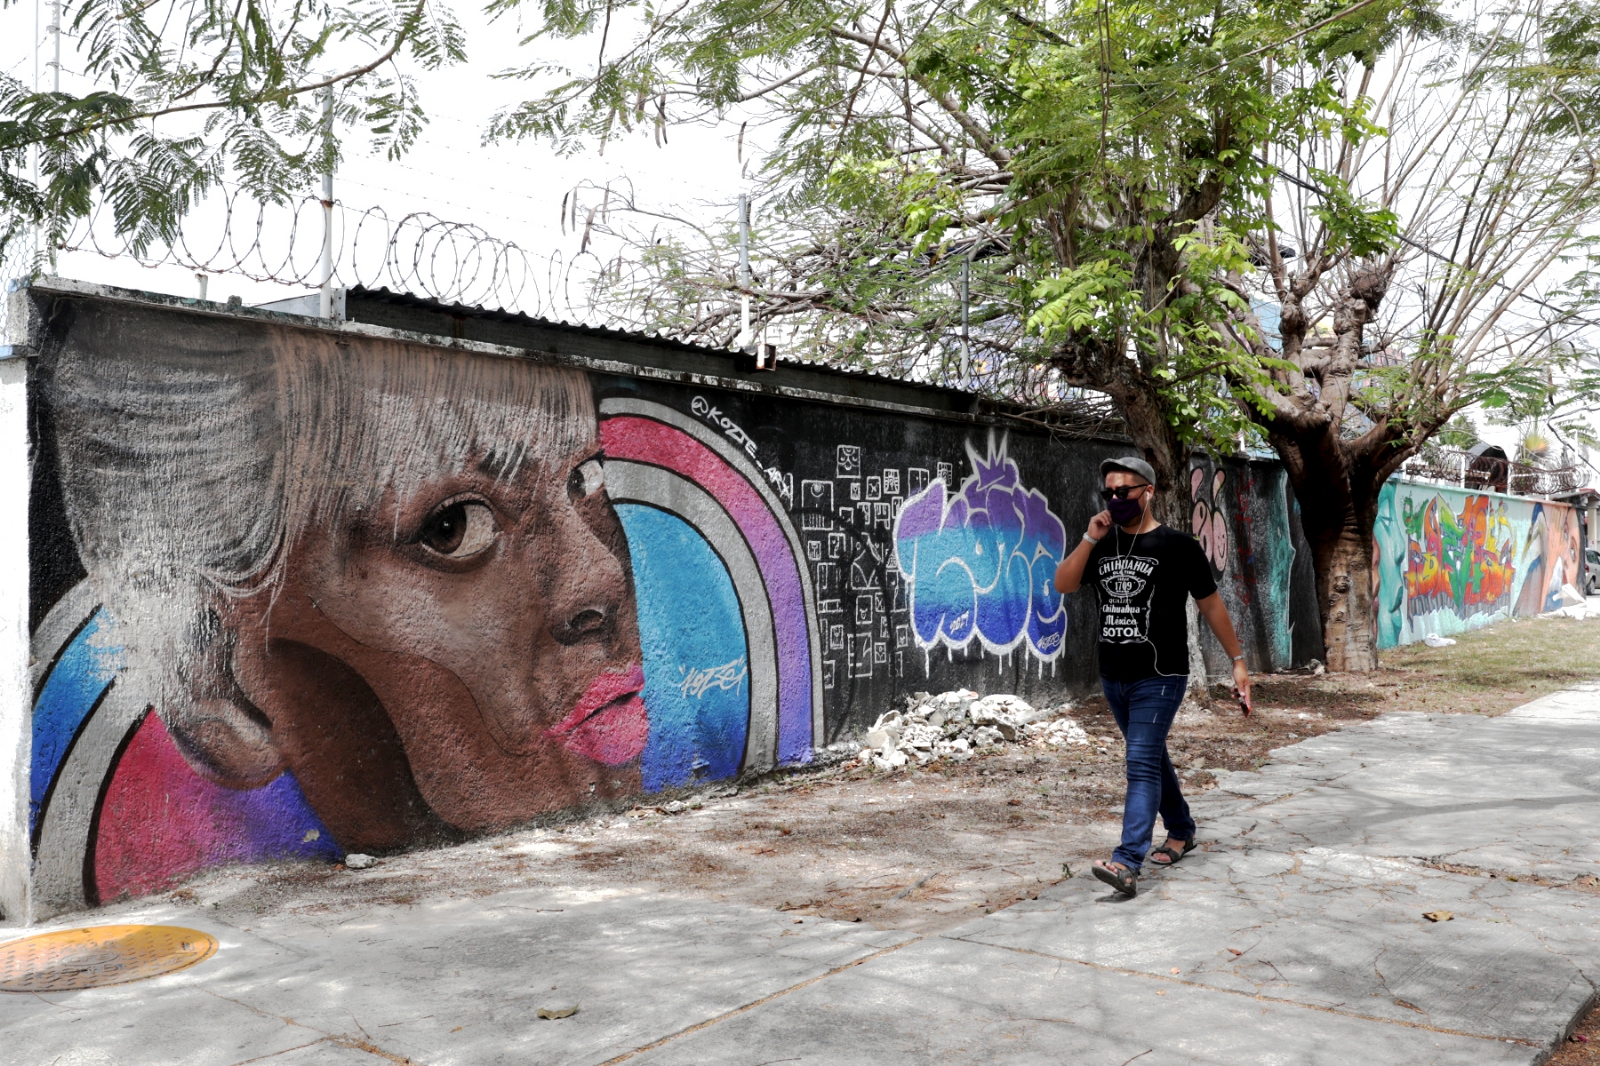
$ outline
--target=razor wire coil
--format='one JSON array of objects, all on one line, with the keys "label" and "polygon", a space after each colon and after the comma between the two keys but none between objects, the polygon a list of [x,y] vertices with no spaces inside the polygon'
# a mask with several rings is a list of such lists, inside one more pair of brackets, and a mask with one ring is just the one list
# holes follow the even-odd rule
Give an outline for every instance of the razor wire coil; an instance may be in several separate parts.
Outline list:
[{"label": "razor wire coil", "polygon": [[[559,252],[541,257],[472,223],[452,221],[423,210],[394,216],[381,207],[354,208],[335,199],[332,212],[333,283],[343,287],[386,288],[449,303],[543,316],[587,318],[594,308],[554,297],[568,295],[567,266]],[[195,212],[171,241],[138,247],[130,236],[116,232],[103,206],[77,223],[57,247],[61,251],[131,259],[147,267],[171,266],[200,273],[238,275],[257,282],[315,289],[321,285],[324,201],[311,196],[281,203],[262,202],[236,187],[221,197],[221,210]]]}]

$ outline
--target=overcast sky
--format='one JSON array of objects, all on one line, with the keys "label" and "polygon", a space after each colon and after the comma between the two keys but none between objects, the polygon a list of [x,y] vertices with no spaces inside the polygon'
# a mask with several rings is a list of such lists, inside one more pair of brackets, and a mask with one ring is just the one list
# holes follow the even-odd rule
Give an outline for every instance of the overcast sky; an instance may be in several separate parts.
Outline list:
[{"label": "overcast sky", "polygon": [[[392,219],[423,211],[447,222],[476,226],[496,240],[514,243],[540,268],[547,259],[571,260],[580,238],[560,231],[562,197],[580,183],[631,182],[641,202],[676,206],[712,224],[733,212],[729,205],[743,188],[737,146],[738,127],[671,129],[669,143],[658,147],[648,129],[606,149],[563,159],[545,144],[481,145],[482,130],[496,108],[520,100],[528,87],[492,78],[493,73],[528,61],[531,51],[516,44],[520,33],[507,21],[491,24],[472,7],[457,11],[468,31],[469,64],[420,77],[421,96],[432,120],[420,143],[398,164],[350,148],[335,182],[335,196],[350,218],[369,208],[380,208]],[[58,257],[58,273],[67,276],[183,295],[197,295],[195,270],[172,267],[146,268],[125,258],[112,259],[84,252],[67,252]],[[275,273],[315,273],[322,223],[314,206],[301,211],[295,242],[295,269],[282,270],[291,215],[276,209],[267,214],[267,255]],[[33,78],[36,0],[25,0],[0,12],[0,68],[30,83]],[[187,225],[191,255],[220,264],[230,260],[227,254],[212,256],[224,233],[221,198],[213,198]],[[220,301],[236,294],[251,304],[307,291],[223,273],[209,277],[208,297]],[[255,237],[256,211],[236,209],[230,229],[236,249],[247,249]],[[68,36],[63,41],[63,89],[81,92],[80,65]],[[359,280],[379,285],[369,242],[364,236]],[[39,13],[40,35],[48,39],[49,9]],[[48,88],[50,69],[40,64],[39,79]],[[574,57],[571,64],[585,67],[591,59]],[[523,310],[537,310],[525,294]],[[745,151],[748,162],[753,140],[747,137]],[[543,289],[549,271],[536,282]],[[349,273],[348,255],[340,272]]]},{"label": "overcast sky", "polygon": [[[579,45],[519,47],[519,29],[507,21],[491,24],[472,6],[457,11],[468,33],[469,63],[419,78],[419,88],[432,121],[419,144],[400,162],[392,163],[351,146],[334,184],[347,226],[374,207],[394,221],[420,212],[516,246],[510,257],[519,265],[525,255],[534,275],[518,300],[504,285],[496,293],[472,292],[466,302],[510,305],[530,313],[568,319],[572,302],[550,299],[548,291],[578,251],[580,236],[561,227],[562,198],[580,184],[630,183],[641,205],[670,208],[711,228],[733,217],[732,201],[752,184],[741,173],[737,119],[713,128],[673,128],[667,145],[658,145],[647,126],[619,144],[562,159],[544,143],[481,145],[482,131],[493,112],[526,96],[528,86],[491,77],[494,73],[529,62],[536,54],[559,55],[572,66],[585,70],[593,61]],[[273,208],[264,217],[261,255],[245,257],[252,272],[315,278],[321,235],[320,211],[304,204],[298,218]],[[199,295],[199,282],[193,267],[146,267],[126,257],[107,258],[87,251],[61,253],[56,270],[64,276],[189,296]],[[437,293],[456,272],[450,256],[475,248],[471,237],[427,246],[434,281],[388,276],[378,269],[380,247],[370,238],[382,229],[369,221],[358,252],[348,232],[339,269],[342,281]],[[256,238],[257,210],[246,202],[226,227],[222,197],[214,197],[186,224],[189,256],[222,268],[235,258],[221,242],[231,235],[233,252],[248,252]],[[45,45],[38,76],[48,87],[48,8],[33,0],[0,10],[0,69],[29,82],[34,76],[35,18]],[[304,294],[308,287],[253,280],[226,269],[208,274],[208,298],[221,301],[236,295],[253,304]],[[63,89],[83,91],[72,38],[63,41]],[[1481,413],[1477,420],[1486,439],[1514,449],[1519,431],[1486,425]],[[752,128],[743,142],[744,167],[759,156],[762,131]],[[293,266],[284,266],[293,222]]]}]

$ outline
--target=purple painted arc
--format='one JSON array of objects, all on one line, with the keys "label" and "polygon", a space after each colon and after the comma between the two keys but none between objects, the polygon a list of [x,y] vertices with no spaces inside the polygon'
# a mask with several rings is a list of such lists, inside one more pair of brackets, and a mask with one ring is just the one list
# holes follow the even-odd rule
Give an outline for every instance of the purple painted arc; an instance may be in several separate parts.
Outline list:
[{"label": "purple painted arc", "polygon": [[781,526],[760,495],[738,471],[702,443],[677,428],[641,416],[623,415],[604,419],[601,431],[607,456],[662,467],[687,478],[709,493],[730,515],[750,547],[765,586],[774,622],[779,681],[777,762],[785,765],[809,760],[812,750],[812,665],[806,604],[797,562]]}]

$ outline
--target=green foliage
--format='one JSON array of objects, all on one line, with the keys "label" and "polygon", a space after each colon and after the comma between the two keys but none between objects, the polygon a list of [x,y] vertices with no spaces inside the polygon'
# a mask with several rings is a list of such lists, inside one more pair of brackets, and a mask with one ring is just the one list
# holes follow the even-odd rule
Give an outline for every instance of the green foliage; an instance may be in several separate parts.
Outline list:
[{"label": "green foliage", "polygon": [[[339,138],[324,136],[321,111],[324,91],[334,92],[337,127],[362,127],[374,149],[396,158],[414,143],[426,119],[403,61],[420,70],[464,60],[464,36],[450,14],[431,0],[356,0],[348,3],[197,0],[81,0],[64,5],[64,16],[81,43],[80,62],[95,88],[83,94],[32,91],[13,77],[0,78],[0,256],[38,226],[52,247],[73,223],[104,204],[136,254],[154,242],[175,240],[182,220],[207,193],[229,179],[264,201],[280,202],[304,190],[338,157]],[[31,179],[33,152],[38,153],[40,181]]]},{"label": "green foliage", "polygon": [[1439,445],[1460,450],[1469,450],[1480,442],[1480,433],[1478,428],[1469,416],[1459,413],[1435,434],[1434,439]]},{"label": "green foliage", "polygon": [[[1261,379],[1266,365],[1220,326],[1249,312],[1230,276],[1252,269],[1249,235],[1266,231],[1261,194],[1275,179],[1262,157],[1271,145],[1292,149],[1320,130],[1358,139],[1381,134],[1347,81],[1398,32],[1437,17],[1428,0],[1308,7],[1295,0],[1134,0],[1126,3],[977,0],[854,3],[837,0],[688,0],[662,8],[652,0],[542,0],[537,38],[584,42],[594,67],[542,64],[511,73],[539,91],[495,118],[492,137],[537,138],[564,150],[709,117],[753,113],[773,132],[763,171],[771,219],[757,288],[798,294],[757,299],[758,317],[787,326],[789,350],[828,360],[891,367],[946,365],[958,320],[956,260],[972,256],[975,342],[992,368],[984,387],[1018,399],[1047,377],[1154,403],[1174,439],[1234,443],[1244,420],[1230,384]],[[659,271],[636,291],[660,315],[642,324],[725,343],[727,319],[717,314],[672,312],[664,290],[701,309],[730,293],[733,280],[702,256],[700,270]],[[1335,194],[1325,218],[1345,246],[1363,255],[1393,244],[1396,216],[1356,202],[1339,174],[1319,175]],[[495,0],[494,11],[509,14],[529,6],[527,0]]]}]

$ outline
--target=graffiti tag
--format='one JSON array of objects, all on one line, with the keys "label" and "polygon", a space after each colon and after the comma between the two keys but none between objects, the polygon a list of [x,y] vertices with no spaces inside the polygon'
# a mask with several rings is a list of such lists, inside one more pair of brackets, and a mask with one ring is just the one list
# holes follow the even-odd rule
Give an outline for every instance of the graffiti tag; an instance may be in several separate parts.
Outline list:
[{"label": "graffiti tag", "polygon": [[697,395],[692,400],[692,409],[694,413],[720,429],[753,459],[757,456],[755,441],[738,424],[723,414],[705,398]]},{"label": "graffiti tag", "polygon": [[1229,543],[1227,525],[1220,508],[1221,492],[1226,473],[1219,467],[1209,479],[1206,470],[1197,464],[1191,471],[1191,496],[1194,502],[1191,518],[1191,531],[1199,541],[1203,552],[1211,564],[1214,578],[1220,578],[1227,570]]},{"label": "graffiti tag", "polygon": [[1468,496],[1459,515],[1443,504],[1437,494],[1417,509],[1408,495],[1402,503],[1402,515],[1407,537],[1405,584],[1407,613],[1410,618],[1446,607],[1465,615],[1495,612],[1507,603],[1515,577],[1513,534],[1504,503],[1483,495]]},{"label": "graffiti tag", "polygon": [[700,698],[708,691],[715,689],[721,691],[739,691],[749,673],[745,657],[740,658],[721,665],[702,669],[679,666],[681,678],[678,687],[681,696]]},{"label": "graffiti tag", "polygon": [[991,434],[986,456],[979,456],[969,442],[967,452],[973,472],[954,493],[940,477],[905,502],[893,530],[898,564],[909,587],[912,634],[924,651],[940,644],[961,649],[976,637],[990,653],[1005,653],[1024,643],[1039,658],[1052,661],[1061,652],[1067,621],[1061,595],[1054,590],[1053,575],[1065,549],[1065,527],[1041,492],[1023,487],[1016,463],[1008,458],[1004,440],[997,446]]}]

